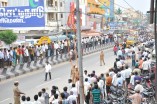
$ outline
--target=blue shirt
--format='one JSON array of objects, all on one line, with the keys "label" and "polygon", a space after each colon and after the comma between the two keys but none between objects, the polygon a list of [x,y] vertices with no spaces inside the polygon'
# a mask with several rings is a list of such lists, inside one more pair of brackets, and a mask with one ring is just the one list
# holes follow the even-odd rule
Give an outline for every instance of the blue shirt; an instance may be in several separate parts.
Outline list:
[{"label": "blue shirt", "polygon": [[135,80],[141,81],[141,77],[139,76],[135,76],[134,79],[135,83],[137,81]]}]

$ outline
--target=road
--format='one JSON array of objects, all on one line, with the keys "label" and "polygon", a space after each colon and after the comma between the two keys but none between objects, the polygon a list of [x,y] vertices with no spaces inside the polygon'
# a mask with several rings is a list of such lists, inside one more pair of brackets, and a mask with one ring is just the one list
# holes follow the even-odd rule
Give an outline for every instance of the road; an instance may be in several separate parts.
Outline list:
[{"label": "road", "polygon": [[[70,62],[65,62],[60,64],[52,66],[53,67],[52,72],[52,80],[44,81],[44,69],[43,69],[33,72],[23,75],[16,77],[12,79],[7,80],[0,83],[0,90],[1,88],[0,95],[0,104],[8,104],[13,103],[13,83],[18,80],[20,84],[19,85],[19,89],[27,95],[25,96],[30,96],[32,101],[34,97],[33,96],[39,92],[42,88],[46,88],[48,93],[50,93],[51,87],[54,85],[58,86],[60,91],[63,91],[62,88],[68,84],[68,79],[70,78],[70,74],[71,66]],[[108,68],[112,67],[115,59],[115,57],[113,54],[112,49],[106,49],[108,50],[104,50],[105,56],[105,66],[100,66],[99,60],[99,56],[100,52],[97,52],[83,57],[83,68],[87,70],[90,74],[94,69],[96,72],[96,74],[105,73],[108,71]]]}]

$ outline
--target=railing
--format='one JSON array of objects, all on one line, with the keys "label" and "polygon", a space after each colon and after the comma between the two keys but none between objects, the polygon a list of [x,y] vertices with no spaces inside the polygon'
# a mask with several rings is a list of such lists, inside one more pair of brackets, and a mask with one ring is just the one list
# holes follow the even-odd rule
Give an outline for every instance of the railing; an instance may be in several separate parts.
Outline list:
[{"label": "railing", "polygon": [[[29,60],[24,62],[19,63],[14,66],[8,67],[10,66],[4,66],[2,73],[2,75],[12,75],[12,73],[15,73],[15,76],[20,74],[20,73],[24,73],[29,72],[35,70],[37,70],[44,67],[46,63],[46,62],[50,62],[49,63],[54,65],[59,63],[64,62],[69,60],[70,62],[69,57],[69,52],[68,54],[69,49],[73,49],[69,47],[65,48],[64,47],[64,51],[63,49],[60,53],[58,53],[59,49],[57,50],[53,50],[50,54],[48,49],[47,52],[48,53],[43,54],[46,56],[40,57],[34,56],[32,59],[32,56],[29,56]],[[93,42],[95,43],[90,44],[92,43],[82,44],[82,47],[83,55],[92,54],[90,53],[96,52],[102,50],[106,48],[110,48],[113,47],[114,43],[114,42],[103,43],[103,41],[101,44],[97,42]]]}]

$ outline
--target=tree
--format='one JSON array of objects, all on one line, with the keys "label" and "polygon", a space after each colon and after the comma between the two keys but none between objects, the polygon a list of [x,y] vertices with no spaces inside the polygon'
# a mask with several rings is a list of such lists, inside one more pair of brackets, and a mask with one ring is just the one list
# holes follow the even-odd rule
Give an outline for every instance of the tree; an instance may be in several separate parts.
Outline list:
[{"label": "tree", "polygon": [[5,31],[0,31],[0,40],[4,42],[4,43],[8,45],[13,43],[15,40],[16,42],[17,36],[15,33],[14,34],[12,30],[3,30]]},{"label": "tree", "polygon": [[116,11],[117,14],[120,15],[122,14],[122,11],[119,7]]}]

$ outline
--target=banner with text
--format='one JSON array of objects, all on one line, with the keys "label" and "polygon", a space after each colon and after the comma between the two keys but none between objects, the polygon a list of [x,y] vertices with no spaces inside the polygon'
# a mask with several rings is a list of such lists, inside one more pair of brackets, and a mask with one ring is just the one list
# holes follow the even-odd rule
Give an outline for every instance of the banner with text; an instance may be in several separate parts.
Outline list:
[{"label": "banner with text", "polygon": [[44,4],[44,0],[29,0],[29,4],[28,6],[10,7],[0,7],[0,27],[7,27],[5,28],[14,27],[44,27],[45,25],[45,21]]}]

